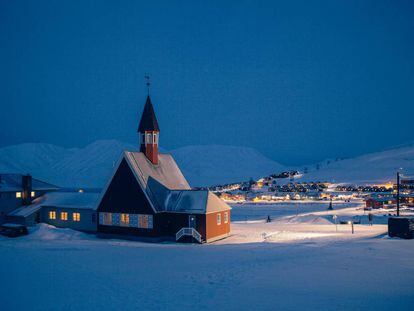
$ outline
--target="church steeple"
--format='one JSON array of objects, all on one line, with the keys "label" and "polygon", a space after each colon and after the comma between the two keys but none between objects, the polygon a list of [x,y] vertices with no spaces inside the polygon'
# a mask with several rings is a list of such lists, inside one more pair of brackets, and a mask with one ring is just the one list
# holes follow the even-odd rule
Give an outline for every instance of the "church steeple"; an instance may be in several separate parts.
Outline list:
[{"label": "church steeple", "polygon": [[149,160],[154,164],[158,164],[158,151],[159,133],[160,131],[157,119],[156,118],[153,106],[149,95],[148,94],[144,108],[139,125],[138,130],[139,135],[140,139],[140,151],[144,153]]}]

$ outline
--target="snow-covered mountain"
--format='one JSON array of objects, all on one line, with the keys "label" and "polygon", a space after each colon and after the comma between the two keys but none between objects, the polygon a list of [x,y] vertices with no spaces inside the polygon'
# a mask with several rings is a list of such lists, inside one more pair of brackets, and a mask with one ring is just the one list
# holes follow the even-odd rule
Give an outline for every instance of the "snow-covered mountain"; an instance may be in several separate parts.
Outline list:
[{"label": "snow-covered mountain", "polygon": [[[123,150],[136,150],[137,146],[113,140],[99,140],[83,148],[77,148],[67,149],[49,144],[35,143],[17,145],[0,148],[0,173],[30,173],[37,178],[62,186],[71,187],[103,187],[113,171],[113,167]],[[243,147],[221,146],[190,146],[171,151],[186,177],[192,186],[201,186],[245,180],[258,177],[283,170],[283,166],[265,157],[253,149]]]},{"label": "snow-covered mountain", "polygon": [[378,152],[363,155],[353,158],[335,161],[329,160],[319,163],[319,170],[316,170],[316,165],[309,166],[309,173],[303,176],[299,181],[327,181],[341,183],[369,183],[395,181],[397,170],[401,168],[403,174],[414,175],[414,144],[408,144],[406,145]]},{"label": "snow-covered mountain", "polygon": [[284,166],[267,158],[254,149],[245,147],[228,146],[218,145],[207,145],[203,146],[188,146],[173,150],[171,152],[192,186],[210,185],[246,181],[251,177],[256,178],[277,172],[280,172],[286,169]]},{"label": "snow-covered mountain", "polygon": [[[136,150],[138,146],[113,140],[99,140],[83,148],[74,148],[68,149],[49,144],[37,143],[30,143],[0,148],[0,173],[29,173],[38,178],[61,186],[72,187],[103,187],[113,171],[113,167],[123,150]],[[235,182],[247,180],[251,177],[256,178],[283,171],[286,167],[265,157],[254,149],[244,147],[213,145],[204,146],[189,146],[170,151],[192,186],[202,186]],[[309,173],[304,175],[296,181],[325,181],[351,183],[364,183],[383,182],[394,180],[397,169],[403,167],[403,173],[414,174],[414,143],[404,146],[343,160],[332,160],[320,162],[316,171],[316,164],[308,166]]]}]

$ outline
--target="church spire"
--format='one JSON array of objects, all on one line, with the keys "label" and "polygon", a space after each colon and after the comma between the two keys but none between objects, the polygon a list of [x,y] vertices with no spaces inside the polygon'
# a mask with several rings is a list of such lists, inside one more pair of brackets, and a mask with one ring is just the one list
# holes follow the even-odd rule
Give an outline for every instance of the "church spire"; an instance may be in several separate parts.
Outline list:
[{"label": "church spire", "polygon": [[[138,128],[139,137],[140,141],[140,152],[143,152],[146,156],[153,164],[157,165],[159,161],[158,153],[159,133],[160,131],[158,123],[151,100],[150,95],[148,94],[142,115],[140,121]],[[147,81],[147,85],[149,89],[149,86]]]},{"label": "church spire", "polygon": [[142,115],[140,121],[138,129],[138,132],[144,133],[146,131],[160,131],[158,123],[153,106],[151,100],[150,96],[148,94],[146,101]]}]

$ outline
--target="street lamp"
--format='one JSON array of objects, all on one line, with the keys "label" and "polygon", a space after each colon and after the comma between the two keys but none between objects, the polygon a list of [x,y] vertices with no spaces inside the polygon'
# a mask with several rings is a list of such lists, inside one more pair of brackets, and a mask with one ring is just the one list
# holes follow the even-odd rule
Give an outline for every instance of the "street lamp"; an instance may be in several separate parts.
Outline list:
[{"label": "street lamp", "polygon": [[336,229],[336,233],[338,231],[337,228],[337,215],[333,215],[333,220],[334,218]]},{"label": "street lamp", "polygon": [[353,235],[354,233],[354,222],[352,221],[348,221],[348,224],[351,224],[351,229]]},{"label": "street lamp", "polygon": [[400,170],[402,170],[402,168],[399,168],[398,172],[397,170],[397,198],[396,202],[397,206],[397,217],[400,216]]}]

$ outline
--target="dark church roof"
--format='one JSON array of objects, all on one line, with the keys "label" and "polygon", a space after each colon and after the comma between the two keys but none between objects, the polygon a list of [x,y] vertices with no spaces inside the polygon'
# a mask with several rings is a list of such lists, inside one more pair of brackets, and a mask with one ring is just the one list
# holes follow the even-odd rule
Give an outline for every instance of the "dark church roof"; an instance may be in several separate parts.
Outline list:
[{"label": "dark church roof", "polygon": [[[138,152],[131,152],[125,151],[120,161],[125,159],[155,212],[165,212],[205,214],[208,213],[229,210],[232,208],[211,192],[206,190],[192,190],[173,158],[170,154],[160,154],[159,164],[155,166],[147,159],[144,153]],[[101,201],[109,186],[109,183],[102,193]]]},{"label": "dark church roof", "polygon": [[147,98],[141,118],[138,129],[139,130],[137,131],[142,133],[146,131],[160,131],[157,119],[156,118],[153,106],[151,102],[150,96],[147,97]]}]

